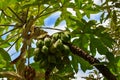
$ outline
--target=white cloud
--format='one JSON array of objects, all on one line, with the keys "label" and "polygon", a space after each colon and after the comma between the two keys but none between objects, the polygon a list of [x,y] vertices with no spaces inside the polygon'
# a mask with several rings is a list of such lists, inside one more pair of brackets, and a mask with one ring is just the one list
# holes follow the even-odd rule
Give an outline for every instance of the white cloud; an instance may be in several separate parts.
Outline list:
[{"label": "white cloud", "polygon": [[105,1],[106,0],[93,0],[94,3],[98,5],[102,5]]}]

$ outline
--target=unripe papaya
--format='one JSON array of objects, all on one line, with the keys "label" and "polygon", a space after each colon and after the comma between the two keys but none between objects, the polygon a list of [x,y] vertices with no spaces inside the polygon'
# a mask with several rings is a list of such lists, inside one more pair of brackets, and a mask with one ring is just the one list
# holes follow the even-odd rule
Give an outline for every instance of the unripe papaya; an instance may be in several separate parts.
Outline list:
[{"label": "unripe papaya", "polygon": [[44,39],[44,45],[49,46],[50,46],[51,42],[51,38],[47,37],[45,38]]},{"label": "unripe papaya", "polygon": [[53,54],[56,54],[58,51],[54,44],[55,43],[53,43],[50,48],[50,52]]},{"label": "unripe papaya", "polygon": [[49,51],[48,50],[48,47],[44,45],[41,50],[41,52],[45,53],[46,55]]},{"label": "unripe papaya", "polygon": [[39,55],[40,55],[40,51],[39,48],[35,48],[33,54],[34,54],[34,58],[35,62],[38,62],[40,60]]},{"label": "unripe papaya", "polygon": [[52,55],[49,55],[48,58],[48,62],[51,63],[56,63],[56,57]]},{"label": "unripe papaya", "polygon": [[52,37],[55,41],[60,38],[60,34],[58,33],[54,33],[52,36]]},{"label": "unripe papaya", "polygon": [[64,42],[69,42],[71,37],[70,38],[70,33],[67,31],[63,33],[61,33],[61,40]]},{"label": "unripe papaya", "polygon": [[39,48],[35,48],[33,54],[37,55],[38,54],[40,53],[40,49]]},{"label": "unripe papaya", "polygon": [[54,47],[61,50],[63,48],[63,44],[61,39],[59,39],[55,42],[54,46],[56,46]]},{"label": "unripe papaya", "polygon": [[63,45],[64,47],[64,51],[63,49],[64,56],[68,56],[70,52],[70,50],[68,46],[67,45]]},{"label": "unripe papaya", "polygon": [[38,40],[36,44],[37,47],[41,49],[44,44],[44,41],[42,40]]}]

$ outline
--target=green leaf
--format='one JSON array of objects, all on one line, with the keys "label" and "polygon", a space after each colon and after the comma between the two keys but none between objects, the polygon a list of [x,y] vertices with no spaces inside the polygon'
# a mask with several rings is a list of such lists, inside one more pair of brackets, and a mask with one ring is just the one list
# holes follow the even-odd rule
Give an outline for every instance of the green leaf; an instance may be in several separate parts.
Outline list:
[{"label": "green leaf", "polygon": [[82,17],[82,13],[80,13],[80,12],[77,8],[76,10],[76,15],[80,20]]},{"label": "green leaf", "polygon": [[0,54],[3,58],[5,60],[8,62],[11,61],[10,55],[4,50],[5,49],[0,48]]},{"label": "green leaf", "polygon": [[1,69],[5,67],[6,65],[6,61],[4,60],[2,55],[0,53],[0,67]]},{"label": "green leaf", "polygon": [[[25,56],[28,58],[29,57],[33,57],[34,53],[33,55],[35,48],[30,48],[27,52],[29,53]],[[28,56],[28,54],[29,54],[29,55]]]},{"label": "green leaf", "polygon": [[62,4],[64,4],[65,0],[61,0]]},{"label": "green leaf", "polygon": [[20,49],[22,40],[20,39],[16,42],[15,47],[16,51],[18,52]]},{"label": "green leaf", "polygon": [[118,67],[120,67],[120,58],[117,64]]},{"label": "green leaf", "polygon": [[[0,48],[0,71],[6,71],[10,70],[8,71],[14,70],[14,66],[12,65],[10,65],[10,63],[11,59],[9,55],[4,49]],[[9,67],[8,68],[8,66],[9,66]]]},{"label": "green leaf", "polygon": [[90,51],[92,54],[92,56],[95,56],[96,54],[96,50],[95,43],[93,41],[94,37],[93,39],[93,35],[91,35],[90,38]]},{"label": "green leaf", "polygon": [[105,45],[108,47],[112,49],[113,42],[112,38],[111,40],[109,36],[109,38],[105,37],[103,37],[99,39],[101,39],[101,40],[104,44]]},{"label": "green leaf", "polygon": [[33,68],[37,71],[41,70],[40,69],[39,66],[39,62],[35,62],[30,64],[32,68]]},{"label": "green leaf", "polygon": [[79,57],[77,58],[80,64],[81,69],[85,72],[86,70],[91,69],[92,69],[92,67],[88,62],[83,59]]},{"label": "green leaf", "polygon": [[76,56],[72,56],[71,65],[72,65],[74,70],[75,70],[76,74],[78,71],[78,63],[79,63],[77,59],[76,60]]},{"label": "green leaf", "polygon": [[81,8],[83,0],[75,0],[76,7],[77,5],[79,9],[80,8]]},{"label": "green leaf", "polygon": [[6,48],[10,46],[10,45],[7,41],[3,40],[0,38],[0,48]]},{"label": "green leaf", "polygon": [[57,26],[64,20],[60,17],[58,18],[57,19],[54,26]]},{"label": "green leaf", "polygon": [[114,24],[118,23],[117,22],[117,15],[115,10],[114,9],[112,19]]},{"label": "green leaf", "polygon": [[12,4],[16,3],[18,1],[16,0],[0,0],[0,9],[5,9]]},{"label": "green leaf", "polygon": [[115,62],[115,58],[113,53],[109,52],[107,52],[106,55],[107,59],[111,62],[108,63],[114,64]]},{"label": "green leaf", "polygon": [[97,49],[97,51],[101,54],[107,54],[105,53],[109,52],[107,48],[108,47],[105,47],[101,41],[97,38],[93,38],[92,40],[94,44]]}]

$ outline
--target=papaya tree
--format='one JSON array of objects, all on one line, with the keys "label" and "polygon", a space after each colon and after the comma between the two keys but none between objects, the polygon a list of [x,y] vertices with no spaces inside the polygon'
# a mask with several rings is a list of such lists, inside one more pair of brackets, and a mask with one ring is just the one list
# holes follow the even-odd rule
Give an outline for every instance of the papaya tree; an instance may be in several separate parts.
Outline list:
[{"label": "papaya tree", "polygon": [[[87,80],[120,80],[120,45],[120,16],[119,12],[120,4],[119,0],[101,0],[99,5],[94,2],[97,0],[1,0],[0,3],[0,78],[6,78],[9,80],[58,80],[71,80],[76,78],[74,75],[78,73],[79,67],[80,67],[82,71],[86,72],[88,70],[93,70],[95,75],[102,75],[102,76],[95,78],[94,75],[89,74],[89,77],[83,77]],[[56,13],[60,13],[59,16],[53,24],[53,27],[49,27],[45,25],[46,19]],[[64,30],[56,28],[64,21],[65,23]],[[99,14],[99,19],[91,19],[91,14]],[[54,34],[48,34],[50,30],[54,30]],[[107,22],[107,26],[103,24]]]}]

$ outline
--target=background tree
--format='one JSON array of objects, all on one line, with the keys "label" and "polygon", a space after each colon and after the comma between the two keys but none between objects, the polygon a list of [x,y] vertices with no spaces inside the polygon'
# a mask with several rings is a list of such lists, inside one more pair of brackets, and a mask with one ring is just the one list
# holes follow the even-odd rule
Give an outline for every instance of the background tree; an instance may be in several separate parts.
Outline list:
[{"label": "background tree", "polygon": [[[94,73],[98,76],[100,73],[104,76],[95,78],[91,73],[89,77],[83,77],[88,80],[91,79],[102,80],[100,79],[116,80],[120,80],[120,59],[119,55],[120,51],[120,35],[119,37],[120,29],[120,13],[119,15],[120,2],[117,0],[105,0],[104,2],[101,0],[102,5],[97,5],[91,0],[57,0],[23,0],[25,1],[19,0],[1,0],[0,3],[0,74],[1,78],[6,77],[10,80],[17,80],[15,79],[22,80],[58,80],[56,79],[63,80],[70,80],[74,78],[74,74],[78,72],[78,64],[83,71],[95,69]],[[58,17],[54,25],[54,28],[46,27],[44,25],[44,21],[47,17],[56,12],[61,12],[60,17]],[[14,45],[16,50],[20,55],[15,59],[11,61],[11,56],[9,52],[8,52]],[[62,21],[66,21],[66,30],[57,29],[57,27]],[[98,14],[102,13],[99,20],[90,20],[91,14]],[[45,31],[44,31],[46,29],[50,29],[60,31],[50,35]],[[101,58],[96,58],[97,54],[105,56]],[[110,23],[107,25],[102,25],[106,20]],[[34,57],[34,61],[32,64],[30,58]],[[89,20],[83,19],[86,15]],[[33,44],[37,46],[35,48],[31,45]],[[73,10],[71,13],[69,9]],[[75,12],[75,14],[72,13]]]}]

